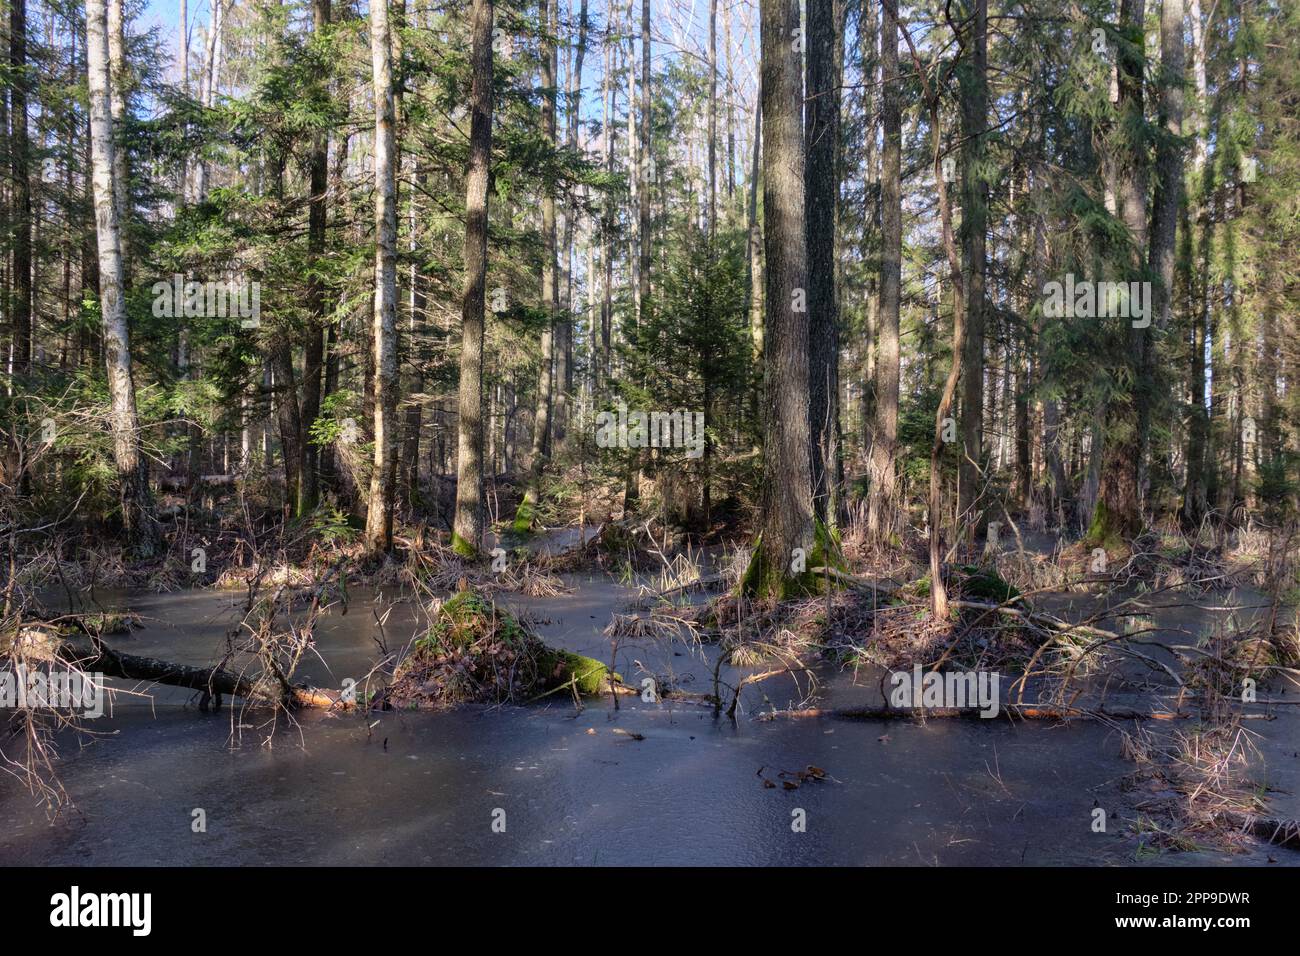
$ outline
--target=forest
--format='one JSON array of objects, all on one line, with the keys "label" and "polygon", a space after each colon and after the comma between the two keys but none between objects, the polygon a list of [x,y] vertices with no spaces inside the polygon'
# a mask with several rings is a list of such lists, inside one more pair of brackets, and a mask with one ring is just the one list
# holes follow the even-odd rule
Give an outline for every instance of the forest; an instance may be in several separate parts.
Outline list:
[{"label": "forest", "polygon": [[[753,822],[748,863],[1300,863],[1300,6],[1283,0],[0,0],[0,858],[44,860],[68,810],[90,828],[53,855],[95,843],[97,826],[150,827],[152,818],[183,817],[159,858],[171,862],[271,862],[239,841],[261,824],[243,788],[303,762],[299,787],[329,784],[327,761],[413,797],[418,783],[389,754],[456,780],[464,760],[498,787],[529,777],[533,803],[448,783],[437,813],[471,821],[459,843],[411,848],[413,862],[592,863],[592,832],[551,829],[607,805],[666,836],[679,826],[626,773],[681,770],[706,746],[716,772],[676,795],[688,804],[770,800],[775,821]],[[717,834],[681,833],[678,863],[716,859]],[[380,824],[335,863],[386,861]],[[889,825],[873,842],[858,834],[869,804]],[[139,802],[121,780],[165,777]]]}]

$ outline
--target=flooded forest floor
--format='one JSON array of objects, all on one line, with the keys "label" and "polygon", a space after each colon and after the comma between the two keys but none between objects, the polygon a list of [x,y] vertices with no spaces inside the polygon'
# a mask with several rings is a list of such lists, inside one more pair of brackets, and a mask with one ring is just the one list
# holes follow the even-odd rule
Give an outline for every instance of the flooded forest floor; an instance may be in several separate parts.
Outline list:
[{"label": "flooded forest floor", "polygon": [[[271,713],[230,701],[213,711],[190,689],[117,680],[107,715],[55,733],[57,775],[68,801],[56,816],[13,776],[0,777],[0,863],[169,865],[386,864],[1296,865],[1300,852],[1214,823],[1215,787],[1242,789],[1268,819],[1300,819],[1300,696],[1295,671],[1275,668],[1212,755],[1203,713],[1187,707],[1205,679],[1184,665],[1228,634],[1249,632],[1280,606],[1254,588],[1214,581],[1126,580],[1108,588],[1053,587],[1023,562],[1060,552],[1052,539],[1007,547],[992,563],[1031,597],[1035,611],[1072,623],[1120,608],[1103,626],[1131,633],[1133,651],[1100,668],[1083,666],[1060,702],[1073,707],[1192,715],[1175,720],[1021,720],[1009,710],[992,719],[833,719],[888,704],[890,670],[900,665],[875,622],[917,615],[903,588],[887,610],[873,593],[863,618],[861,586],[811,600],[773,628],[781,639],[766,647],[701,627],[700,607],[722,607],[739,556],[724,551],[634,562],[563,561],[489,594],[550,646],[611,663],[627,688],[677,690],[681,696],[552,693],[523,706],[478,704],[432,712],[364,707]],[[330,688],[370,686],[378,659],[396,659],[430,624],[430,608],[470,582],[434,575],[413,589],[397,578],[353,587],[321,612],[293,678]],[[178,590],[51,588],[45,602],[78,612],[130,612],[139,625],[106,639],[119,651],[198,667],[229,659],[231,636],[247,620],[248,592],[208,587]],[[531,544],[537,560],[585,551],[589,531],[575,528]],[[1057,695],[1068,654],[1027,684],[1026,701]],[[1176,765],[1190,750],[1199,776],[1191,783]],[[930,667],[945,650],[941,641],[916,659]],[[1010,704],[1016,672],[1005,672],[1000,697]],[[978,636],[956,656],[983,656]],[[701,705],[718,682],[722,707]]]}]

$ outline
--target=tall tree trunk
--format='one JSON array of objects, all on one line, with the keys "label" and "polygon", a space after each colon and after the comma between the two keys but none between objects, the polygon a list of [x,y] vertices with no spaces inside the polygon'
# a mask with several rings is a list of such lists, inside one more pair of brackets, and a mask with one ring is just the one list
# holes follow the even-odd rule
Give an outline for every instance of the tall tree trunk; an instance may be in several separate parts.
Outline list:
[{"label": "tall tree trunk", "polygon": [[[206,30],[206,39],[203,71],[200,81],[200,105],[207,109],[213,106],[218,79],[220,52],[224,22],[224,11],[228,0],[212,0],[210,17]],[[197,167],[195,195],[199,203],[205,202],[207,197],[209,170],[207,161],[201,156]]]},{"label": "tall tree trunk", "polygon": [[[183,95],[188,99],[190,93],[189,70],[189,25],[187,0],[180,0],[179,20],[178,77]],[[178,190],[178,202],[182,207],[187,201],[189,158],[188,153],[183,153],[180,162]]]},{"label": "tall tree trunk", "polygon": [[[952,408],[962,373],[965,342],[966,289],[960,258],[953,232],[952,213],[947,186],[942,169],[941,91],[931,86],[909,34],[904,28],[900,33],[907,45],[915,71],[921,83],[929,115],[933,139],[932,172],[936,188],[940,215],[940,234],[948,262],[952,287],[953,317],[952,356],[950,366],[936,411],[931,449],[927,517],[929,528],[929,561],[932,616],[937,620],[946,619],[949,608],[945,582],[942,572],[943,543],[942,474],[941,466],[944,443],[945,421]],[[897,22],[897,0],[883,0],[887,17]]]},{"label": "tall tree trunk", "polygon": [[420,195],[426,191],[429,178],[427,169],[417,169],[416,177],[419,186],[410,193],[410,231],[408,251],[412,259],[409,273],[410,291],[410,309],[407,350],[414,366],[409,377],[409,395],[404,421],[404,435],[401,459],[402,463],[405,501],[415,503],[419,496],[421,434],[423,425],[423,401],[413,397],[423,392],[425,379],[423,364],[417,348],[418,338],[417,333],[426,311],[427,299],[424,279],[416,254],[418,247],[417,225],[421,216]]},{"label": "tall tree trunk", "polygon": [[[1190,0],[1189,6],[1195,98],[1196,134],[1193,139],[1192,154],[1193,171],[1201,177],[1191,209],[1184,207],[1185,283],[1189,319],[1191,324],[1188,394],[1189,414],[1186,452],[1187,467],[1180,518],[1185,529],[1194,531],[1199,528],[1209,509],[1208,483],[1208,463],[1210,459],[1210,422],[1205,400],[1207,386],[1205,352],[1210,325],[1209,280],[1213,218],[1206,209],[1214,173],[1204,167],[1208,141],[1206,48],[1200,0]],[[1193,228],[1204,215],[1199,270],[1193,266]]]},{"label": "tall tree trunk", "polygon": [[[641,79],[640,83],[639,130],[637,141],[640,187],[637,197],[638,213],[638,258],[636,307],[637,311],[636,328],[637,335],[647,327],[651,303],[650,267],[652,258],[651,241],[651,204],[650,187],[654,153],[651,129],[651,0],[641,0]],[[624,492],[624,515],[628,514],[638,502],[642,452],[633,448],[630,452]],[[645,372],[639,360],[634,371],[637,384],[643,384]]]},{"label": "tall tree trunk", "polygon": [[[564,281],[560,298],[556,332],[556,349],[555,440],[562,446],[566,437],[571,415],[574,364],[573,357],[573,290],[574,240],[578,211],[576,195],[572,195],[564,210],[564,238],[561,246],[565,260]],[[588,12],[587,0],[582,0],[578,20],[576,48],[572,52],[573,59],[569,59],[570,49],[566,43],[566,62],[568,73],[566,140],[568,147],[576,153],[580,149],[579,126],[581,103],[581,79],[587,44]]]},{"label": "tall tree trunk", "polygon": [[724,0],[722,13],[724,65],[724,80],[726,143],[726,192],[729,210],[734,213],[732,202],[734,198],[736,178],[735,121],[734,88],[732,68],[731,11],[730,3]]},{"label": "tall tree trunk", "polygon": [[482,383],[488,217],[488,188],[491,152],[493,49],[493,0],[474,0],[471,15],[472,44],[471,63],[472,68],[470,150],[466,179],[466,226],[464,244],[465,273],[462,300],[462,337],[459,386],[458,475],[452,545],[457,552],[468,557],[476,557],[482,545],[484,525],[483,478],[484,433]]},{"label": "tall tree trunk", "polygon": [[[611,366],[613,304],[613,275],[615,206],[612,195],[607,195],[604,203],[601,236],[602,294],[600,324],[600,352],[593,351],[593,362],[596,366],[596,386],[598,391],[609,378]],[[613,118],[615,111],[616,84],[613,79],[615,56],[619,47],[611,41],[612,24],[607,22],[605,38],[602,83],[602,130],[604,153],[604,165],[607,175],[612,178],[614,171],[614,138]]]},{"label": "tall tree trunk", "polygon": [[126,105],[126,94],[130,81],[125,52],[125,21],[122,0],[108,0],[107,20],[110,73],[110,107],[115,138],[114,161],[114,185],[126,274],[129,275],[130,267],[126,257],[130,247],[129,232],[132,209],[129,170],[125,135]]},{"label": "tall tree trunk", "polygon": [[838,368],[839,336],[837,277],[838,150],[840,119],[840,84],[837,49],[843,38],[838,29],[840,0],[807,0],[806,106],[804,110],[806,151],[805,183],[807,279],[808,283],[810,464],[814,507],[818,519],[828,525],[836,524],[836,483],[839,448]]},{"label": "tall tree trunk", "polygon": [[[312,428],[320,412],[324,359],[324,342],[327,305],[325,283],[323,279],[327,218],[329,135],[324,131],[314,133],[309,163],[308,249],[312,270],[307,282],[307,307],[309,313],[305,335],[301,414],[303,458],[302,475],[296,509],[299,517],[314,509],[319,492],[320,448],[311,441]],[[331,16],[331,0],[312,0],[313,31],[318,39],[328,30]]]},{"label": "tall tree trunk", "polygon": [[[765,281],[763,267],[763,233],[758,214],[758,199],[761,175],[762,141],[762,108],[755,108],[754,115],[747,215],[747,279],[748,315],[753,360],[756,367],[760,366],[765,354],[764,318],[765,308],[764,297]],[[757,420],[761,388],[752,390],[753,402],[753,418]],[[761,87],[758,94],[761,102]]]},{"label": "tall tree trunk", "polygon": [[781,596],[796,586],[795,549],[804,549],[806,557],[814,554],[814,523],[809,455],[808,378],[808,314],[803,299],[807,281],[804,196],[804,150],[800,56],[791,40],[799,26],[799,6],[782,0],[761,0],[761,109],[764,132],[763,159],[767,318],[766,327],[765,443],[759,505],[759,535],[754,556],[742,582],[744,592],[760,596]]},{"label": "tall tree trunk", "polygon": [[[877,86],[880,60],[881,24],[879,20],[880,11],[874,0],[862,0],[859,25],[860,69],[862,80],[863,164],[863,197],[861,255],[866,268],[863,295],[865,309],[863,335],[858,350],[861,385],[859,389],[859,424],[862,446],[866,454],[870,473],[870,449],[875,421],[874,411],[879,313],[879,289],[881,226],[881,159],[876,143],[881,94]],[[882,77],[880,82],[893,82],[893,77]]]},{"label": "tall tree trunk", "polygon": [[10,138],[9,145],[12,223],[12,290],[9,309],[12,326],[12,364],[15,377],[26,376],[31,358],[33,334],[32,321],[33,292],[32,273],[32,208],[29,169],[28,97],[29,73],[27,62],[27,31],[26,22],[27,0],[10,0],[10,19],[9,56],[12,81],[10,87]]},{"label": "tall tree trunk", "polygon": [[124,294],[124,267],[114,179],[115,162],[110,92],[108,21],[105,0],[86,0],[87,55],[93,186],[99,266],[100,303],[111,408],[110,425],[114,440],[114,454],[119,484],[122,518],[131,550],[140,558],[150,558],[158,551],[160,537],[154,514],[148,480],[148,465],[142,451],[132,372],[129,332]]},{"label": "tall tree trunk", "polygon": [[391,54],[391,40],[387,0],[375,0],[370,5],[371,48],[375,112],[374,171],[375,179],[375,200],[374,217],[376,238],[373,343],[375,368],[374,387],[374,452],[365,536],[367,551],[373,555],[391,550],[393,532],[397,438],[396,406],[397,402],[396,248],[397,230],[395,168],[395,110]]},{"label": "tall tree trunk", "polygon": [[707,131],[708,171],[707,227],[711,251],[716,229],[717,207],[717,168],[716,161],[717,139],[717,6],[718,0],[710,0],[709,5],[708,40],[708,59],[709,81]]},{"label": "tall tree trunk", "polygon": [[965,274],[966,326],[962,364],[961,434],[962,456],[959,471],[959,516],[964,525],[958,530],[978,532],[981,518],[972,512],[980,495],[980,471],[985,465],[983,444],[986,241],[988,190],[983,167],[988,117],[987,50],[987,0],[970,0],[965,9],[968,19],[967,58],[958,67],[961,106],[962,214],[961,234]]},{"label": "tall tree trunk", "polygon": [[[285,489],[283,512],[286,520],[294,515],[297,503],[300,498],[304,455],[300,408],[298,400],[298,375],[295,367],[293,342],[287,333],[278,332],[270,337],[268,360],[271,373],[272,395],[276,415],[285,475]],[[273,148],[266,159],[269,192],[277,203],[283,203],[285,174],[287,157],[283,149]]]},{"label": "tall tree trunk", "polygon": [[[1183,190],[1182,126],[1185,76],[1184,29],[1184,0],[1161,0],[1161,63],[1158,77],[1160,137],[1157,142],[1155,163],[1156,181],[1151,221],[1148,270],[1155,278],[1151,300],[1152,318],[1156,329],[1162,332],[1168,327],[1174,286],[1176,228]],[[1164,394],[1165,379],[1158,370],[1154,337],[1145,334],[1142,340],[1141,379],[1154,394]],[[1139,462],[1147,462],[1150,440],[1151,402],[1142,400],[1139,404]]]},{"label": "tall tree trunk", "polygon": [[[1141,450],[1137,407],[1151,398],[1141,378],[1147,330],[1131,327],[1121,334],[1126,343],[1125,356],[1128,384],[1121,384],[1109,401],[1098,500],[1087,536],[1097,545],[1135,537],[1142,525],[1138,490]],[[1141,261],[1147,248],[1147,174],[1144,150],[1129,143],[1133,131],[1143,124],[1144,30],[1144,0],[1121,0],[1120,28],[1127,42],[1121,45],[1118,58],[1119,147],[1109,153],[1115,158],[1116,205],[1133,241],[1136,255],[1115,264],[1133,279],[1141,278]]]},{"label": "tall tree trunk", "polygon": [[895,17],[896,10],[886,4],[881,22],[880,49],[883,143],[881,159],[880,208],[882,231],[880,242],[880,273],[874,414],[870,445],[870,495],[868,507],[868,535],[878,544],[885,542],[896,530],[896,451],[899,395],[902,214],[901,205],[901,83],[898,54],[898,24]]},{"label": "tall tree trunk", "polygon": [[[550,452],[551,412],[556,385],[554,364],[556,308],[558,299],[556,213],[555,190],[553,182],[544,186],[542,206],[543,261],[541,283],[542,309],[546,316],[546,324],[542,331],[537,410],[534,422],[530,471],[527,486],[513,525],[515,531],[522,533],[532,529],[540,500],[542,480]],[[557,144],[556,89],[557,53],[553,30],[548,28],[551,39],[545,42],[541,65],[541,79],[544,103],[542,113],[543,137],[553,150]],[[559,0],[539,0],[539,23],[550,24],[554,18],[553,4]]]}]

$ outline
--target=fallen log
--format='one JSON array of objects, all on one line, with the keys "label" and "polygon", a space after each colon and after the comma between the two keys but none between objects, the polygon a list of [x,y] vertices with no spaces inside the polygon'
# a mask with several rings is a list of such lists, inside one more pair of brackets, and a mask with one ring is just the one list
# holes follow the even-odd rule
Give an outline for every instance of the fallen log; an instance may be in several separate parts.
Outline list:
[{"label": "fallen log", "polygon": [[304,685],[296,685],[285,688],[271,679],[252,679],[221,667],[198,667],[122,652],[90,636],[66,636],[49,629],[28,627],[19,634],[24,656],[52,661],[57,659],[82,670],[120,679],[144,681],[200,691],[214,699],[224,696],[238,697],[254,705],[279,705],[297,708],[351,708],[354,704],[340,693]]}]

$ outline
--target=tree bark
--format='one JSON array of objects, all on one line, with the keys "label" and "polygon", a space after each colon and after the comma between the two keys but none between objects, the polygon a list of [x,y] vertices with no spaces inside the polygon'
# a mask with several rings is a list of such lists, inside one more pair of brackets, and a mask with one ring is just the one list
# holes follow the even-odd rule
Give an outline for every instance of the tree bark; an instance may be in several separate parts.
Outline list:
[{"label": "tree bark", "polygon": [[[1145,329],[1131,327],[1120,335],[1126,346],[1124,359],[1130,384],[1121,384],[1109,400],[1098,499],[1087,536],[1099,545],[1118,538],[1130,540],[1140,532],[1142,523],[1138,490],[1141,452],[1138,407],[1151,398],[1141,377],[1147,337]],[[1120,47],[1118,62],[1120,147],[1114,151],[1117,208],[1133,240],[1137,254],[1115,263],[1117,267],[1137,280],[1147,246],[1147,170],[1144,150],[1127,144],[1133,130],[1143,123],[1144,32],[1143,28],[1145,0],[1121,0],[1120,26],[1128,42]]]},{"label": "tree bark", "polygon": [[482,381],[488,218],[488,187],[491,157],[493,57],[493,0],[474,0],[471,13],[472,53],[470,152],[466,177],[466,226],[464,244],[464,284],[462,296],[462,339],[460,365],[458,441],[458,475],[452,547],[463,556],[476,557],[481,549],[484,528],[483,477],[484,434]]},{"label": "tree bark", "polygon": [[108,20],[105,0],[87,0],[86,8],[88,76],[93,188],[98,250],[100,303],[111,408],[110,426],[114,440],[114,455],[118,478],[122,517],[130,549],[140,558],[152,558],[160,545],[159,527],[155,519],[148,481],[148,465],[142,451],[132,374],[130,340],[124,296],[124,267],[114,177],[115,163],[110,91]]},{"label": "tree bark", "polygon": [[716,231],[717,209],[717,168],[716,164],[717,136],[717,0],[709,0],[708,39],[708,64],[709,76],[707,117],[708,187],[707,212],[707,227],[711,250]]},{"label": "tree bark", "polygon": [[387,0],[376,0],[370,4],[371,49],[375,113],[374,171],[376,192],[374,214],[376,240],[374,305],[372,334],[375,366],[374,395],[374,452],[365,536],[367,551],[373,555],[391,550],[393,530],[397,441],[396,245],[395,110],[391,54],[391,38]]},{"label": "tree bark", "polygon": [[[212,0],[211,14],[206,31],[206,45],[203,71],[200,81],[200,105],[209,110],[213,105],[218,77],[218,63],[226,0]],[[207,197],[209,170],[207,161],[201,157],[196,172],[196,198],[199,203],[205,202]]]},{"label": "tree bark", "polygon": [[806,153],[805,182],[809,373],[810,462],[814,509],[819,520],[830,527],[836,523],[839,401],[839,327],[837,278],[838,146],[840,131],[840,86],[838,46],[843,41],[838,27],[840,0],[807,0],[806,104],[804,109]]},{"label": "tree bark", "polygon": [[961,435],[962,455],[959,470],[959,534],[979,533],[980,516],[973,513],[980,491],[980,470],[985,466],[983,442],[986,243],[988,189],[983,168],[988,117],[987,48],[987,0],[970,0],[963,11],[970,18],[967,37],[969,59],[958,65],[963,145],[961,150],[962,216],[961,234],[965,276],[966,328],[962,361]]},{"label": "tree bark", "polygon": [[[909,34],[904,28],[900,33],[907,45],[913,66],[921,84],[929,114],[933,140],[932,173],[936,186],[940,218],[940,234],[948,262],[953,294],[953,327],[951,363],[936,411],[931,449],[927,517],[929,528],[929,561],[932,616],[937,620],[947,619],[949,605],[942,570],[943,543],[942,538],[942,474],[941,467],[944,442],[945,421],[952,408],[962,372],[965,338],[966,292],[960,257],[954,236],[950,200],[942,169],[941,91],[931,86]],[[884,0],[887,15],[897,22],[897,0]]]},{"label": "tree bark", "polygon": [[812,555],[814,527],[809,452],[810,433],[808,411],[808,315],[806,308],[807,270],[804,197],[804,150],[800,56],[793,41],[799,26],[799,6],[780,0],[761,0],[761,109],[764,132],[763,162],[766,268],[766,372],[763,471],[759,502],[759,534],[755,554],[741,587],[748,593],[764,597],[785,595],[793,582],[792,558],[797,547]]},{"label": "tree bark", "polygon": [[115,201],[117,205],[125,270],[128,275],[129,226],[132,214],[129,168],[124,127],[126,118],[126,91],[130,82],[125,53],[125,21],[122,0],[108,0],[107,17],[110,76],[110,104],[115,148],[113,156]]},{"label": "tree bark", "polygon": [[28,98],[27,31],[26,22],[27,0],[10,0],[9,56],[12,79],[9,92],[11,203],[12,217],[12,286],[9,310],[12,327],[12,361],[15,378],[27,375],[32,351],[32,316],[33,294],[32,269],[32,207],[29,168]]},{"label": "tree bark", "polygon": [[901,205],[901,83],[898,53],[898,25],[894,10],[887,4],[882,18],[880,39],[883,145],[881,160],[880,207],[881,227],[879,305],[877,312],[877,333],[874,417],[870,440],[870,494],[868,506],[868,535],[878,544],[884,544],[896,529],[896,451],[899,395],[902,214]]},{"label": "tree bark", "polygon": [[[1208,477],[1210,430],[1209,413],[1205,406],[1206,380],[1205,350],[1210,326],[1209,288],[1210,254],[1209,243],[1213,218],[1205,213],[1211,176],[1203,176],[1203,188],[1197,191],[1193,209],[1184,209],[1187,250],[1185,283],[1191,327],[1188,396],[1190,407],[1186,448],[1187,465],[1180,519],[1186,530],[1197,530],[1209,510]],[[1196,135],[1193,140],[1192,162],[1194,171],[1199,173],[1204,167],[1208,142],[1206,51],[1200,0],[1190,0],[1189,8],[1192,43],[1192,66],[1195,94]],[[1192,262],[1192,230],[1203,214],[1205,216],[1200,270],[1194,269]]]},{"label": "tree bark", "polygon": [[[324,363],[324,341],[327,307],[325,282],[323,277],[327,222],[329,134],[323,130],[313,135],[309,166],[308,254],[313,270],[307,281],[307,307],[309,313],[305,335],[301,412],[302,446],[302,474],[295,510],[300,517],[314,509],[319,492],[320,448],[311,441],[312,428],[320,412]],[[327,31],[331,17],[331,0],[312,0],[313,31],[318,40]]]},{"label": "tree bark", "polygon": [[[542,224],[543,258],[541,284],[541,302],[546,321],[541,338],[541,354],[538,381],[538,404],[534,422],[531,459],[528,483],[513,525],[515,531],[522,533],[532,529],[540,500],[542,480],[550,452],[551,413],[556,385],[554,364],[556,308],[558,297],[555,184],[549,181],[544,187],[542,202]],[[552,39],[546,42],[541,60],[541,81],[543,88],[542,126],[544,139],[553,150],[557,144],[556,90],[557,54],[553,30],[548,27]],[[554,18],[553,4],[559,0],[539,0],[539,23],[550,24]]]},{"label": "tree bark", "polygon": [[[1161,62],[1158,76],[1160,137],[1157,142],[1155,163],[1156,181],[1151,221],[1148,270],[1153,276],[1151,305],[1154,328],[1162,332],[1168,327],[1174,286],[1176,229],[1182,194],[1183,163],[1182,126],[1185,75],[1184,30],[1184,0],[1163,0],[1161,7]],[[1154,336],[1144,334],[1142,338],[1141,379],[1152,392],[1163,392],[1164,377],[1157,368]],[[1139,462],[1147,462],[1150,442],[1151,401],[1140,401],[1138,411]]]}]

